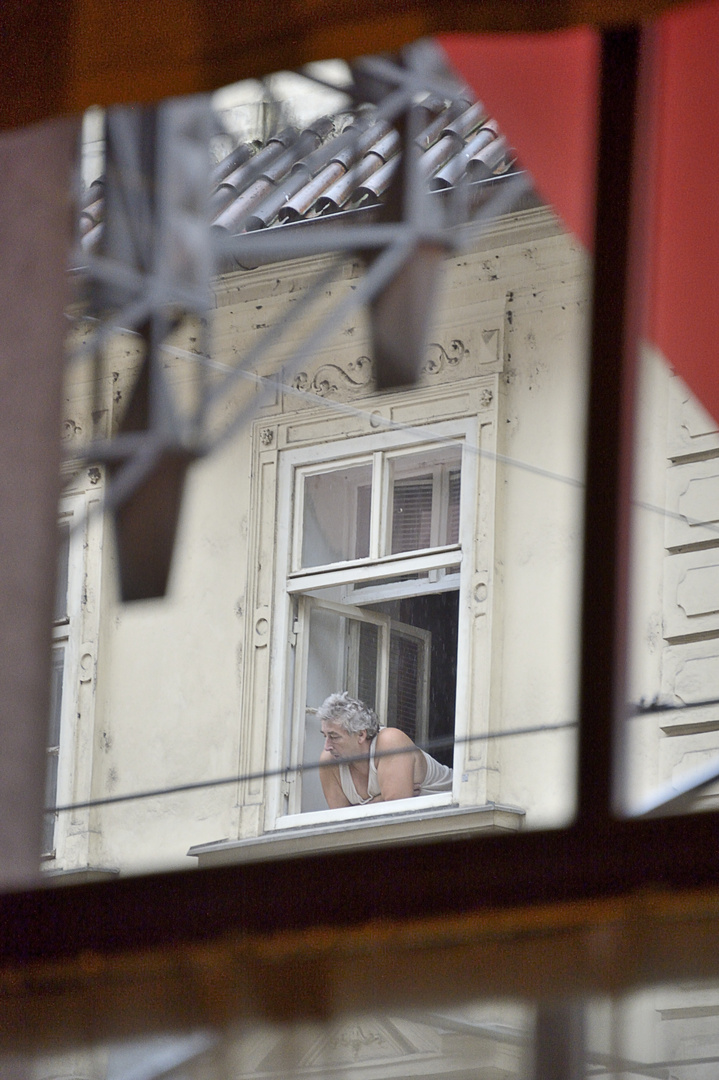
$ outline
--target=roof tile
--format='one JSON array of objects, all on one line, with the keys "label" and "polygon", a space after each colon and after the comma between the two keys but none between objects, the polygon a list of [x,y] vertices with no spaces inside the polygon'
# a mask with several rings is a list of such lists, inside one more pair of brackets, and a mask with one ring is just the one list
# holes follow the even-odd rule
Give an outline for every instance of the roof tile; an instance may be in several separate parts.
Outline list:
[{"label": "roof tile", "polygon": [[[283,227],[293,222],[310,224],[324,216],[375,205],[383,200],[400,161],[400,135],[384,120],[379,120],[374,106],[361,106],[347,125],[347,113],[335,118],[321,117],[300,132],[290,125],[261,144],[246,142],[236,146],[212,171],[213,190],[209,207],[213,226],[234,234],[247,230]],[[498,176],[513,168],[515,155],[481,104],[463,97],[450,101],[428,96],[419,115],[426,124],[415,138],[421,174],[435,192],[454,187],[463,180],[473,183]],[[78,228],[83,249],[95,251],[102,235],[104,182],[100,178],[85,192]],[[472,190],[467,203],[470,207],[480,205],[486,195]]]}]

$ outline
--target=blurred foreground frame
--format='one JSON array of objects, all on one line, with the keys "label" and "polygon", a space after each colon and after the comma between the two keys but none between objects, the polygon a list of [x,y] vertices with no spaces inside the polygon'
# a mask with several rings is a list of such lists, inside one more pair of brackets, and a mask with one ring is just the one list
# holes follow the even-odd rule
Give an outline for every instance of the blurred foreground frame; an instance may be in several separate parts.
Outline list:
[{"label": "blurred foreground frame", "polygon": [[[87,237],[98,231],[100,241],[75,252],[88,313],[94,324],[79,353],[91,352],[92,381],[97,393],[106,373],[105,351],[115,335],[129,332],[140,339],[140,365],[118,431],[110,438],[91,441],[79,454],[87,465],[107,464],[109,487],[105,505],[114,523],[122,601],[153,599],[165,596],[187,467],[247,424],[258,405],[242,408],[220,434],[210,432],[207,417],[254,360],[264,357],[316,299],[313,288],[213,385],[206,378],[213,362],[209,331],[214,271],[229,264],[290,259],[321,251],[359,258],[367,268],[356,294],[332,306],[312,330],[299,337],[279,376],[285,379],[337,329],[348,310],[365,305],[370,315],[377,390],[412,385],[419,376],[444,255],[450,250],[453,209],[432,198],[420,169],[416,143],[425,113],[414,101],[439,87],[447,97],[458,97],[462,86],[439,74],[440,52],[429,47],[407,55],[405,63],[367,58],[357,61],[345,91],[358,109],[394,103],[386,119],[399,129],[400,163],[374,220],[351,225],[329,218],[319,236],[290,228],[252,233],[247,213],[234,222],[231,233],[210,221],[210,138],[213,120],[206,94],[167,101],[157,105],[108,109],[105,119],[105,175],[96,185],[103,191],[104,219]],[[180,401],[163,354],[175,329],[188,319],[197,327],[196,352],[183,354],[194,363],[197,388],[189,403]],[[358,122],[331,143],[354,155],[367,120],[358,116]],[[302,137],[280,159],[294,158],[302,176]],[[510,194],[524,191],[524,177],[509,178]],[[260,155],[246,169],[261,183]],[[316,123],[317,129],[331,126],[326,117]]]},{"label": "blurred foreground frame", "polygon": [[[20,566],[20,553],[32,550],[36,559],[18,575],[3,575],[3,819],[0,848],[5,893],[0,899],[0,974],[3,1050],[26,1050],[145,1031],[220,1026],[258,1015],[286,1020],[375,1006],[447,1001],[482,995],[514,994],[539,1000],[623,989],[665,979],[716,977],[719,972],[719,860],[714,813],[665,820],[615,821],[611,811],[612,714],[624,663],[617,646],[625,556],[620,469],[629,434],[620,421],[629,349],[627,309],[615,298],[629,296],[629,181],[603,174],[612,161],[630,161],[634,122],[631,101],[612,102],[612,92],[636,81],[640,33],[631,28],[605,32],[597,250],[587,486],[578,818],[570,828],[551,832],[423,844],[385,851],[359,852],[60,888],[37,888],[31,808],[42,801],[18,763],[40,765],[49,670],[45,629],[49,621],[57,459],[46,437],[60,426],[51,391],[60,379],[62,323],[48,319],[42,349],[21,320],[7,318],[17,303],[12,259],[3,262],[3,324],[16,332],[13,348],[4,350],[6,385],[24,391],[6,399],[0,431],[6,508],[16,501],[18,471],[24,473],[24,502],[35,510],[10,516],[3,540],[4,566]],[[432,14],[428,4],[415,4],[393,20],[369,14],[367,24],[353,25],[349,5],[336,4],[324,35],[308,14],[303,35],[274,39],[262,8],[251,9],[242,32],[255,32],[265,45],[251,56],[268,70],[348,51],[340,45],[353,30],[355,51],[368,52],[442,29],[550,29],[564,20],[601,19],[601,5],[547,5],[544,17],[518,3],[457,6],[451,17]],[[69,90],[70,52],[28,66],[27,96],[13,86],[2,100],[10,123],[25,123],[106,98]],[[117,100],[201,89],[249,73],[240,60],[193,70],[190,57],[173,82],[161,64],[152,87],[133,84],[133,65],[108,76],[104,93]],[[62,309],[62,275],[53,261],[37,259],[46,275],[28,283],[37,309],[52,314]],[[16,374],[32,350],[46,362],[44,410]],[[185,44],[185,22],[168,25],[162,11],[145,7],[144,25],[159,38],[167,28],[170,50]],[[610,10],[629,21],[656,14],[662,4],[626,3]],[[58,207],[48,234],[56,238],[60,266],[67,208]],[[26,242],[39,220],[17,216],[15,243]],[[26,150],[37,167],[56,146],[46,143]],[[12,172],[1,180],[4,206],[12,213]],[[37,29],[22,45],[44,59]],[[201,25],[211,29],[219,5],[208,5]],[[72,11],[82,21],[82,5],[56,5],[61,16]],[[60,178],[71,155],[54,152]],[[63,129],[58,146],[70,147],[74,132]],[[138,58],[146,45],[139,32],[132,45]]]}]

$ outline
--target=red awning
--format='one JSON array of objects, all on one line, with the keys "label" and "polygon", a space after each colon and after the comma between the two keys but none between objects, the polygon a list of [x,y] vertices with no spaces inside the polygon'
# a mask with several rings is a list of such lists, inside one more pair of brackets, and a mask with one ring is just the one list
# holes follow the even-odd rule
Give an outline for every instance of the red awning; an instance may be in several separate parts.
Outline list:
[{"label": "red awning", "polygon": [[[647,267],[648,300],[646,333],[715,418],[719,420],[719,379],[717,375],[714,309],[719,281],[719,0],[672,9],[653,24],[650,45],[652,52],[650,189],[646,195],[651,225],[651,265]],[[451,62],[499,122],[543,194],[574,233],[591,249],[593,228],[593,180],[596,151],[599,38],[596,31],[583,27],[554,33],[513,35],[447,35],[438,39]]]}]

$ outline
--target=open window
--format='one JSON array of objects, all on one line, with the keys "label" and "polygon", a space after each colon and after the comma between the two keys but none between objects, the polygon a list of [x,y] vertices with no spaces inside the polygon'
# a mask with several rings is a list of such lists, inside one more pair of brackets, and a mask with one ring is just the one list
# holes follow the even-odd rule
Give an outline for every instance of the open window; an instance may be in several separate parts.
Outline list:
[{"label": "open window", "polygon": [[[238,733],[240,773],[250,778],[238,788],[238,832],[240,845],[273,833],[272,845],[299,842],[311,845],[322,830],[367,828],[373,837],[391,835],[395,824],[413,834],[491,824],[498,804],[497,771],[491,739],[495,516],[499,386],[495,373],[444,385],[429,385],[355,401],[343,417],[321,406],[265,415],[255,423],[253,437],[251,544],[247,602],[248,646],[244,658],[243,704]],[[329,694],[346,690],[374,707],[382,724],[398,726],[454,774],[453,790],[382,803],[328,809],[317,771],[322,745],[316,711]],[[439,823],[451,809],[451,822]]]},{"label": "open window", "polygon": [[[305,722],[298,716],[293,726],[298,742],[295,753],[305,767],[301,789],[301,808],[304,812],[325,809],[326,805],[315,766],[322,750],[323,743],[316,707],[339,686],[362,700],[376,711],[383,724],[400,728],[419,745],[427,745],[430,740],[430,703],[433,688],[433,655],[436,678],[439,674],[438,654],[447,652],[443,628],[455,642],[454,655],[448,658],[455,677],[443,680],[453,706],[456,684],[456,603],[441,613],[433,631],[425,625],[429,614],[425,601],[417,598],[360,608],[348,605],[332,604],[304,597],[300,600],[301,620],[306,646],[298,677],[297,698],[300,710],[304,700]],[[442,727],[451,764],[453,708],[445,709]],[[391,616],[391,610],[414,621],[404,622]]]},{"label": "open window", "polygon": [[291,737],[289,748],[287,814],[308,813],[327,809],[316,767],[323,746],[316,709],[329,694],[345,690],[372,706],[384,726],[397,726],[445,763],[452,765],[457,674],[458,594],[461,559],[460,518],[463,438],[452,437],[439,441],[413,442],[406,446],[374,449],[371,455],[345,456],[319,463],[293,465],[294,511],[291,569],[287,588],[294,601],[295,651]]},{"label": "open window", "polygon": [[[473,604],[486,613],[493,535],[495,421],[493,399],[482,382],[473,394],[449,389],[440,420],[429,419],[437,405],[430,393],[414,390],[407,403],[426,397],[421,424],[383,426],[367,423],[369,411],[341,438],[333,417],[324,413],[280,421],[269,436],[266,420],[258,430],[255,505],[260,557],[255,574],[254,643],[247,689],[253,724],[259,724],[260,678],[267,679],[268,694],[265,768],[278,779],[268,782],[264,800],[265,829],[312,825],[342,817],[484,804],[484,744],[468,748],[467,727],[488,728],[488,695],[470,717],[467,704],[489,672],[490,619],[476,620]],[[375,709],[383,725],[398,726],[437,760],[455,769],[455,791],[398,801],[396,806],[378,805],[328,810],[316,769],[323,743],[316,711],[330,693],[346,690]],[[270,572],[274,583],[271,604],[262,603]],[[400,410],[404,399],[396,394],[392,404]]]}]

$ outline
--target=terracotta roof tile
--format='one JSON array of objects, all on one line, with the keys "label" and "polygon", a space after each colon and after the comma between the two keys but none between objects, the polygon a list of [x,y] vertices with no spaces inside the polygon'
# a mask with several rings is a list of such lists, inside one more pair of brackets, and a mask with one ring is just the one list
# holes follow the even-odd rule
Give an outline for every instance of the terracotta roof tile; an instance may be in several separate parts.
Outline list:
[{"label": "terracotta roof tile", "polygon": [[[399,164],[400,136],[386,121],[376,119],[376,108],[364,105],[351,116],[321,117],[300,132],[290,126],[269,138],[264,146],[248,142],[238,145],[212,171],[211,219],[213,226],[233,234],[243,231],[285,227],[292,223],[318,224],[321,217],[380,204]],[[430,189],[441,193],[465,180],[474,185],[513,170],[516,156],[480,103],[461,98],[449,102],[433,97],[422,103],[424,126],[415,138],[420,171]],[[83,249],[96,250],[102,234],[104,184],[101,178],[86,191],[78,225]],[[472,190],[467,201],[469,207],[480,205],[487,193]]]},{"label": "terracotta roof tile", "polygon": [[447,125],[469,107],[472,103],[467,99],[461,98],[449,103],[415,140],[420,149],[427,150],[440,136]]},{"label": "terracotta roof tile", "polygon": [[453,186],[459,181],[466,171],[469,163],[480,151],[497,138],[498,132],[496,123],[492,121],[486,121],[472,137],[470,141],[462,145],[461,149],[430,179],[430,187],[435,190]]},{"label": "terracotta roof tile", "polygon": [[253,155],[255,149],[250,143],[245,143],[239,145],[214,167],[211,176],[212,185],[218,185],[232,173],[241,168]]},{"label": "terracotta roof tile", "polygon": [[487,179],[493,175],[498,175],[506,171],[516,157],[516,153],[511,151],[506,140],[500,136],[491,142],[472,157],[467,166],[467,175],[471,181],[477,181]]}]

